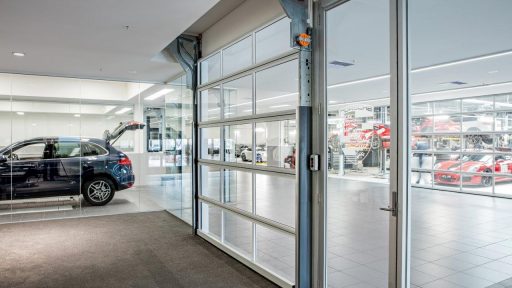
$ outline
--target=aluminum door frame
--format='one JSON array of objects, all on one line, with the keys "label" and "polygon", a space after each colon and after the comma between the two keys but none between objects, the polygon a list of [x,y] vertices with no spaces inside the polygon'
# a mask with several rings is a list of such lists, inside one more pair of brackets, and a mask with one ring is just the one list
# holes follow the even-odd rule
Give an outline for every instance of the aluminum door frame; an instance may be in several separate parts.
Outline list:
[{"label": "aluminum door frame", "polygon": [[[389,0],[390,14],[390,114],[391,121],[390,180],[389,199],[392,199],[392,192],[397,191],[396,216],[389,215],[389,264],[388,287],[409,287],[410,272],[408,262],[409,248],[407,235],[410,228],[408,213],[410,208],[408,195],[410,174],[409,170],[410,136],[408,121],[409,105],[408,94],[407,23],[407,0]],[[329,10],[350,1],[359,0],[317,0],[314,5],[313,69],[313,97],[312,101],[313,111],[312,127],[317,128],[312,130],[313,140],[313,153],[320,155],[321,163],[321,170],[313,174],[313,253],[313,282],[316,287],[327,287],[327,200],[327,154],[327,93],[326,30],[326,17]]]}]

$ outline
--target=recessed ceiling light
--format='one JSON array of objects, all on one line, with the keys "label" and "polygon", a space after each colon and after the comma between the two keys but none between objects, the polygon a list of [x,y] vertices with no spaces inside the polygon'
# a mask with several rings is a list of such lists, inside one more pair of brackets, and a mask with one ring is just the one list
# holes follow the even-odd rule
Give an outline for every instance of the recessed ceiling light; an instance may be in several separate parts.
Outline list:
[{"label": "recessed ceiling light", "polygon": [[173,91],[175,90],[173,89],[165,88],[145,98],[145,100],[150,100],[148,101],[154,100],[164,95]]},{"label": "recessed ceiling light", "polygon": [[332,100],[328,102],[331,104],[337,103],[337,101],[336,101]]},{"label": "recessed ceiling light", "polygon": [[499,72],[499,70],[491,70],[493,71],[488,71],[488,74],[494,74]]},{"label": "recessed ceiling light", "polygon": [[447,82],[439,83],[439,85],[464,85],[468,83],[461,81],[449,81],[451,82]]},{"label": "recessed ceiling light", "polygon": [[26,113],[22,112],[16,112],[17,115],[23,115]]},{"label": "recessed ceiling light", "polygon": [[17,57],[21,57],[25,56],[25,53],[21,52],[12,52],[12,55]]},{"label": "recessed ceiling light", "polygon": [[354,63],[352,62],[347,62],[334,60],[334,61],[329,62],[330,65],[334,67],[345,67],[354,65]]},{"label": "recessed ceiling light", "polygon": [[80,117],[80,114],[74,114],[74,117],[78,117],[76,118]]}]

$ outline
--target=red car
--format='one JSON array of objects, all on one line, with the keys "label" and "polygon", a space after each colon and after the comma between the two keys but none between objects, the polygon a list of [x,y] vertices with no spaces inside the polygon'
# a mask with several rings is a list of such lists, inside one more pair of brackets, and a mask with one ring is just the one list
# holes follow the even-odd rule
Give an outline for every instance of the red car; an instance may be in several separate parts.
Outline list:
[{"label": "red car", "polygon": [[[493,155],[472,155],[468,156],[463,156],[462,161],[456,160],[450,160],[437,163],[434,167],[435,170],[447,170],[445,171],[434,171],[434,181],[436,184],[451,185],[458,185],[461,181],[463,185],[473,185],[492,186],[492,176],[488,175],[462,175],[458,173],[465,173],[463,172],[478,173],[500,173],[512,175],[512,159],[507,159],[500,155],[495,156],[495,160],[493,164]],[[495,176],[495,183],[502,182],[511,181],[512,178],[506,177]]]}]

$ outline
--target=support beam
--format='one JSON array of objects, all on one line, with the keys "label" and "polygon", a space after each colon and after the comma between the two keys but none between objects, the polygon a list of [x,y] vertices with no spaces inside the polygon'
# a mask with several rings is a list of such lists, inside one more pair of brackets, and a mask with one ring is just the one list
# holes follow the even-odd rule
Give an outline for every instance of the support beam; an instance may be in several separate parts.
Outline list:
[{"label": "support beam", "polygon": [[311,38],[311,28],[308,24],[310,1],[304,0],[280,0],[281,5],[288,16],[291,20],[290,33],[291,47],[299,49],[299,105],[297,109],[297,121],[298,125],[297,142],[297,189],[296,248],[296,283],[295,287],[313,287],[312,278],[312,174],[309,161],[312,151],[312,107],[311,102],[312,92],[312,80],[311,76],[312,64],[312,54],[309,41]]},{"label": "support beam", "polygon": [[199,141],[198,124],[199,119],[198,112],[198,91],[197,93],[198,79],[197,63],[200,56],[200,40],[198,37],[186,35],[181,35],[172,42],[165,50],[177,60],[186,73],[187,88],[192,90],[193,96],[193,125],[192,141],[193,145],[192,150],[192,189],[193,193],[192,197],[193,209],[192,218],[193,233],[197,235],[197,231],[199,227],[199,181],[198,177],[199,173],[198,157],[199,149],[198,145]]}]

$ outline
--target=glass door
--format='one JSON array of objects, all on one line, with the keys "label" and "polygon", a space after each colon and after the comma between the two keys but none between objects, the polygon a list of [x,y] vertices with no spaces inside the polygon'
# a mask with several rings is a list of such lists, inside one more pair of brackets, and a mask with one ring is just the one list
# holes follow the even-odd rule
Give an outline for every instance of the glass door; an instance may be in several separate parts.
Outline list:
[{"label": "glass door", "polygon": [[323,176],[325,196],[324,212],[325,242],[325,287],[396,287],[396,217],[387,208],[391,201],[391,181],[397,158],[391,148],[393,111],[391,107],[391,57],[390,0],[353,0],[348,1],[325,1],[319,12],[322,22],[323,44],[321,58],[323,74],[320,86],[325,96],[320,104],[325,110],[322,118],[324,162]]}]

